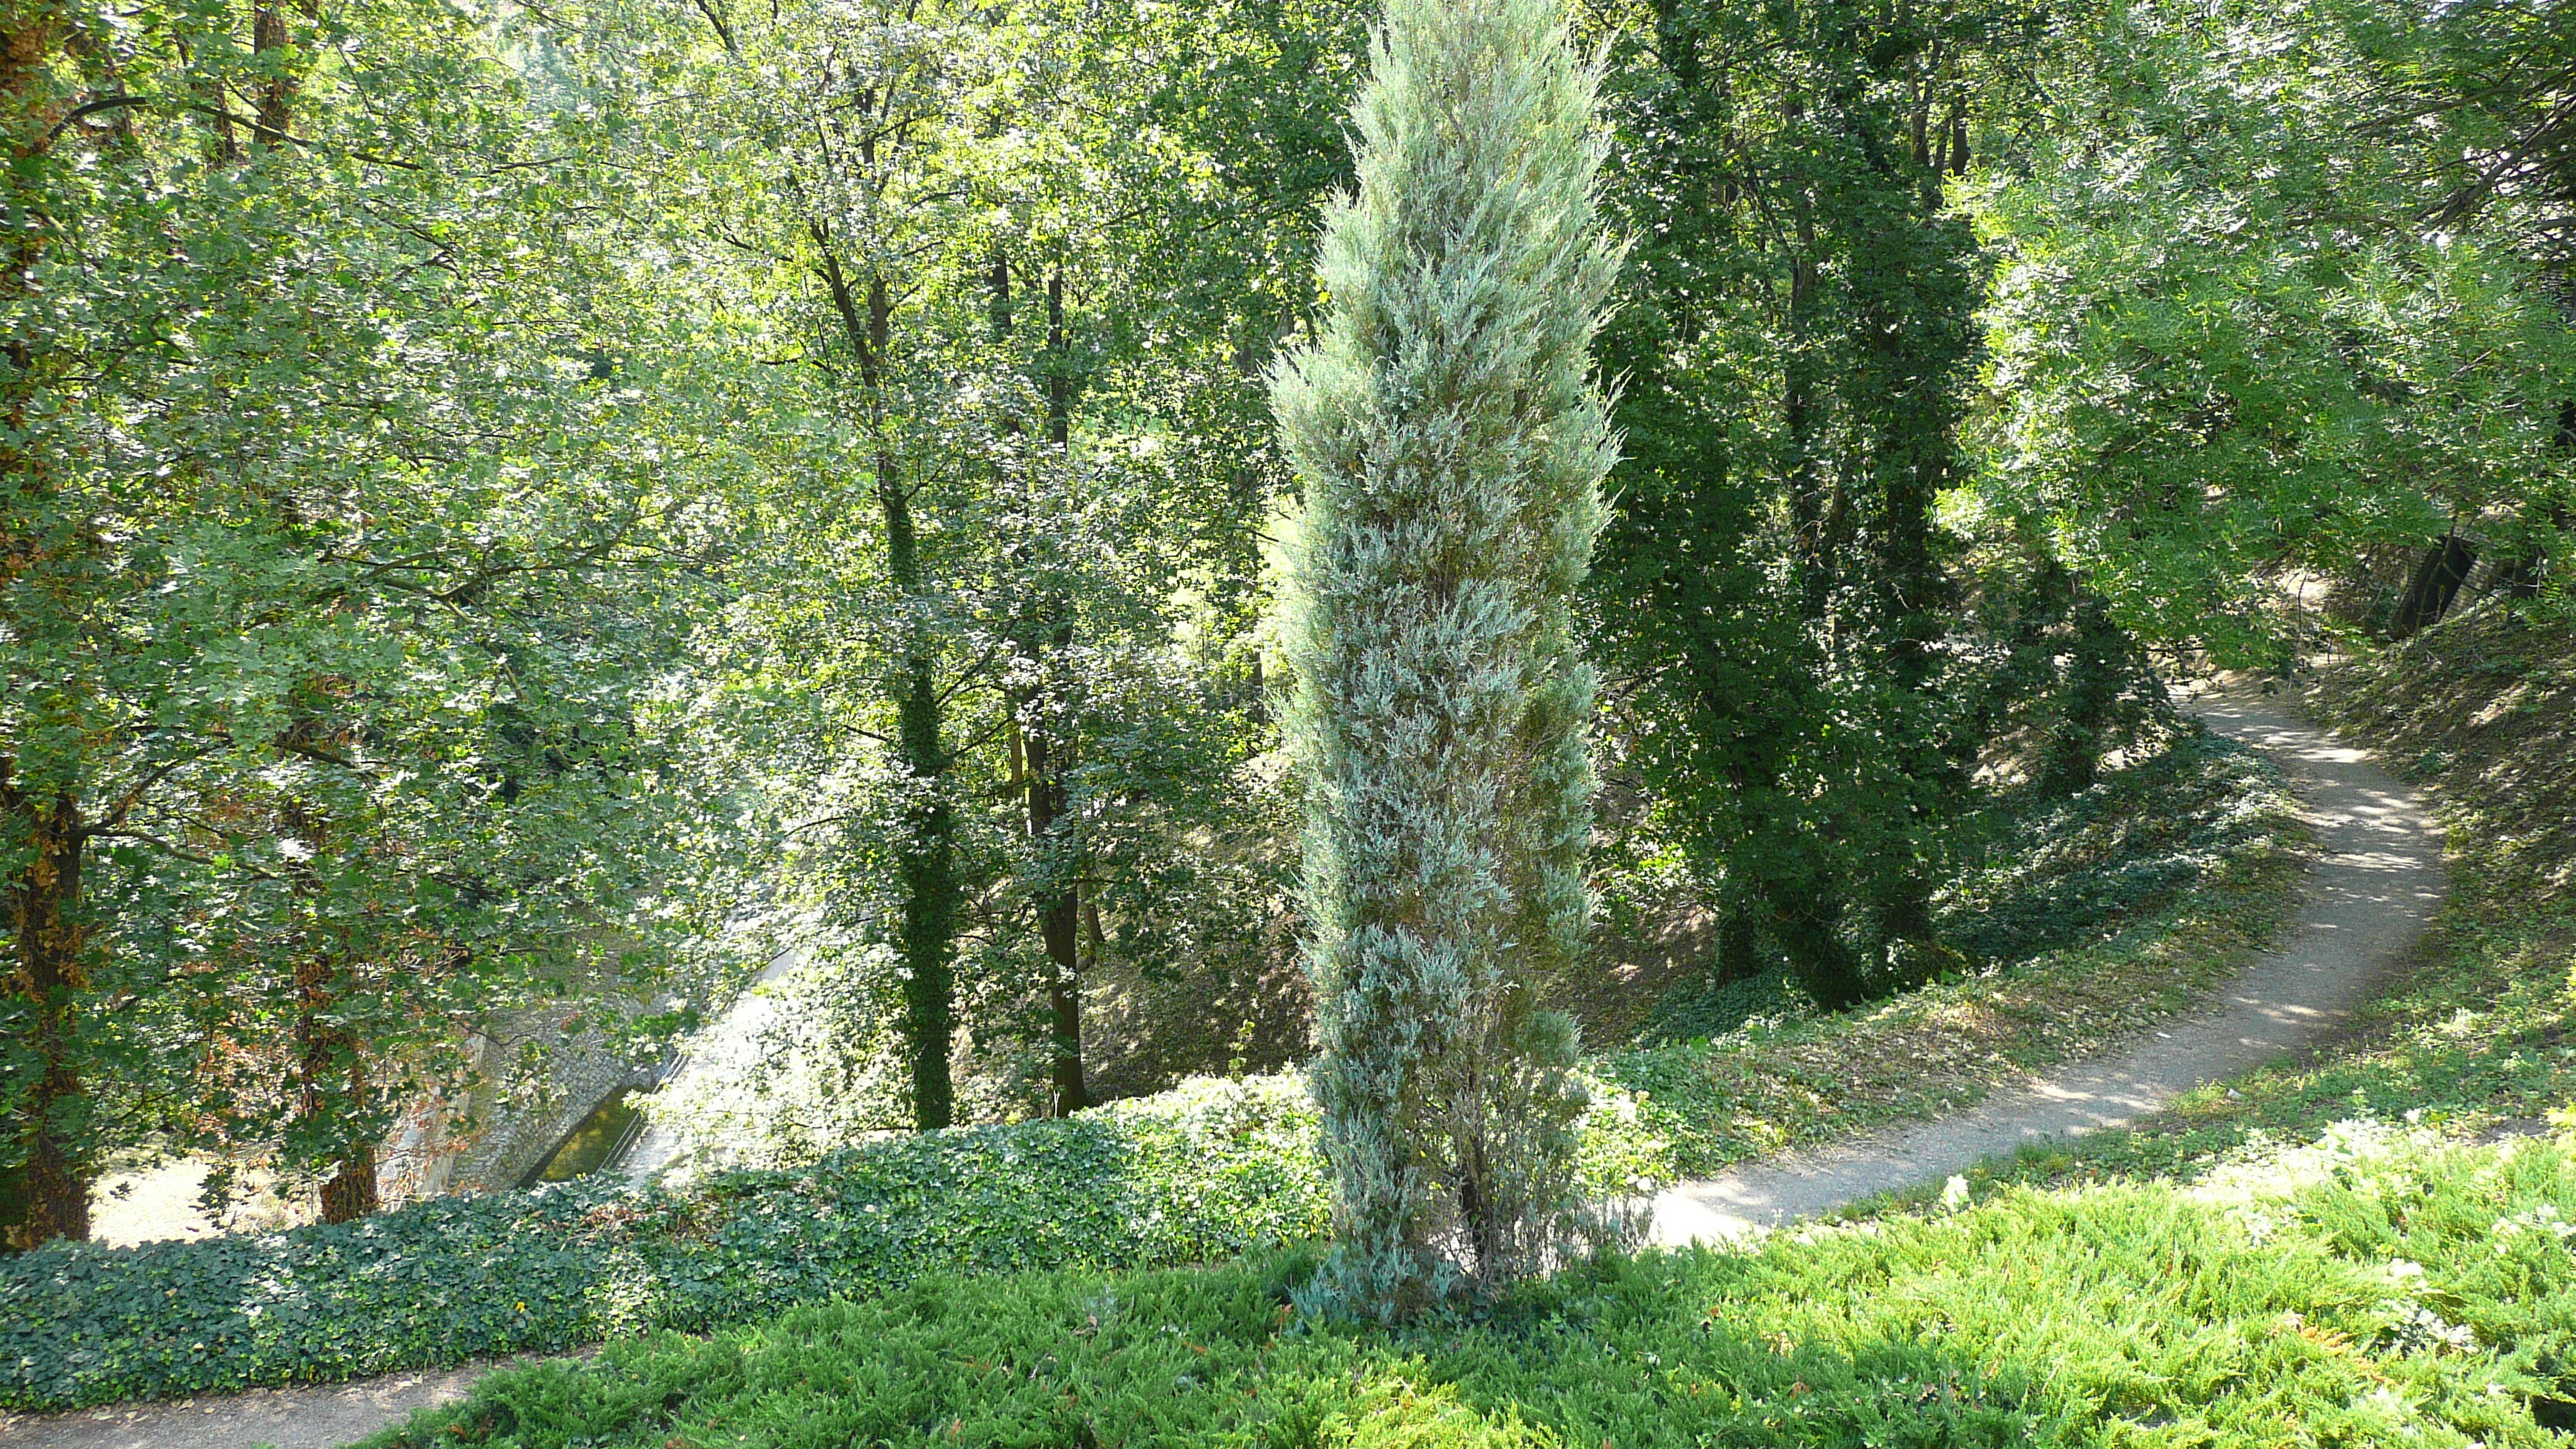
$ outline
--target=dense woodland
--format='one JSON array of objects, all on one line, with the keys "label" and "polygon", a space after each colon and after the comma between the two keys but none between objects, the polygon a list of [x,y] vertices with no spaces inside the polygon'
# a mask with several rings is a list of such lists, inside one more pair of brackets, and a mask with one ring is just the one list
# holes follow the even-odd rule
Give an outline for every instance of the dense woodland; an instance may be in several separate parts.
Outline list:
[{"label": "dense woodland", "polygon": [[[1086,1107],[1085,984],[1112,970],[1209,1002],[1200,1030],[1278,1066],[1309,1050],[1259,1013],[1319,928],[1317,805],[1315,678],[1335,657],[1330,617],[1279,602],[1318,567],[1327,449],[1282,444],[1293,400],[1372,296],[1317,240],[1362,179],[1353,147],[1410,133],[1351,110],[1369,68],[1375,0],[621,0],[10,3],[0,17],[0,127],[9,155],[0,410],[0,833],[10,957],[0,1015],[0,1206],[13,1248],[84,1235],[105,1164],[159,1152],[272,1171],[341,1222],[378,1210],[378,1148],[402,1116],[515,1059],[490,1023],[531,1014],[656,1055],[789,946],[811,959],[803,1036],[827,1055],[844,1134],[1062,1115]],[[1558,563],[1548,658],[1604,790],[1587,907],[1560,899],[1533,972],[1565,975],[1645,910],[1703,912],[1712,981],[1779,976],[1823,1011],[1981,965],[1935,903],[1995,848],[1997,792],[2074,796],[2120,748],[2169,725],[2159,669],[2281,666],[2320,643],[2308,592],[2335,586],[2331,629],[2400,636],[2474,595],[2564,630],[2576,471],[2576,18],[2540,0],[2088,0],[2068,5],[1900,0],[1585,0],[1567,53],[1599,64],[1555,183],[1593,208],[1599,266],[1560,271],[1549,396],[1600,401],[1606,507]]]}]

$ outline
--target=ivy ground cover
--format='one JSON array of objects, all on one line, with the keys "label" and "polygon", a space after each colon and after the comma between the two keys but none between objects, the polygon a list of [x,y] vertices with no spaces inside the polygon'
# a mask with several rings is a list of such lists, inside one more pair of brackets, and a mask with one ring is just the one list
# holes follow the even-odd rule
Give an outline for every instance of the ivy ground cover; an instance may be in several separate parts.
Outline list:
[{"label": "ivy ground cover", "polygon": [[877,1301],[806,1306],[765,1325],[696,1338],[668,1334],[612,1345],[597,1360],[496,1373],[468,1401],[379,1436],[370,1449],[482,1444],[497,1449],[779,1449],[792,1445],[1563,1445],[1712,1445],[2535,1446],[2547,1443],[2576,1375],[2576,1161],[2551,1142],[2462,1150],[2417,1134],[2363,1125],[2185,1187],[2157,1183],[2049,1191],[2014,1188],[1919,1215],[1774,1237],[1750,1250],[1614,1257],[1525,1289],[1491,1313],[1394,1334],[1319,1326],[1287,1306],[1310,1261],[1290,1252],[1208,1270],[931,1280]]}]

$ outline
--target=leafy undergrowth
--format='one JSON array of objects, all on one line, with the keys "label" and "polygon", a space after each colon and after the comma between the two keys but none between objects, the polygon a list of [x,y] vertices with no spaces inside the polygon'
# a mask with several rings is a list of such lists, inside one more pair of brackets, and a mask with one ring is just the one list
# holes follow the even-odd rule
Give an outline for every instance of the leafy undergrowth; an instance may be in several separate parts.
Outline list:
[{"label": "leafy undergrowth", "polygon": [[1210,1082],[1071,1119],[904,1137],[837,1154],[805,1169],[723,1174],[687,1195],[592,1182],[427,1201],[355,1223],[117,1248],[66,1241],[0,1260],[0,1408],[46,1409],[286,1382],[332,1380],[513,1352],[554,1350],[653,1327],[698,1329],[760,1317],[799,1302],[879,1293],[937,1272],[1002,1273],[1042,1268],[1148,1266],[1229,1256],[1313,1234],[1325,1225],[1324,1188],[1302,1081]]},{"label": "leafy undergrowth", "polygon": [[[1278,1254],[1208,1271],[927,1283],[898,1298],[800,1309],[763,1328],[615,1344],[595,1364],[516,1371],[378,1441],[382,1445],[1122,1444],[1977,1445],[2542,1445],[2576,1422],[2576,1158],[2568,1139],[2522,1136],[2462,1146],[2463,1134],[2538,1133],[2576,1097],[2576,931],[2561,804],[2566,725],[2491,708],[2541,660],[2502,669],[2494,638],[2440,631],[2329,694],[2377,709],[2382,747],[2430,772],[2453,831],[2453,892],[2416,969],[2353,1036],[2325,1055],[2203,1090],[2147,1126],[1996,1164],[1940,1192],[1743,1248],[1612,1260],[1528,1289],[1487,1316],[1394,1336],[1304,1324],[1284,1307],[1303,1260]],[[1619,1059],[1620,1079],[1651,1094],[1630,1104],[1686,1167],[1928,1106],[2189,997],[2261,935],[2296,873],[2285,829],[2257,850],[2221,855],[2199,884],[2109,941],[2043,957],[2023,972],[1938,985],[1860,1018],[1778,1024]],[[2400,666],[2443,687],[2474,666],[2503,689],[2457,688],[2446,711],[2391,712],[2370,687]]]},{"label": "leafy undergrowth", "polygon": [[2328,677],[2320,694],[2335,723],[2377,745],[2401,771],[2429,783],[2443,803],[2456,854],[2471,855],[2496,886],[2564,907],[2576,905],[2576,639],[2565,624],[2500,608],[2474,611]]},{"label": "leafy undergrowth", "polygon": [[[1667,1146],[1674,1175],[1703,1176],[1737,1160],[1902,1119],[1955,1111],[2025,1071],[2087,1053],[2187,1007],[2251,960],[2294,901],[2307,837],[2282,779],[2248,752],[2219,740],[2189,739],[2148,764],[2112,775],[2082,796],[2029,818],[2000,863],[1963,884],[1949,910],[1984,934],[1987,949],[2018,949],[1977,974],[1937,981],[1876,1007],[1833,1016],[1734,1015],[1732,1028],[1704,1038],[1610,1054],[1598,1066],[1605,1079],[1640,1096],[1639,1121]],[[1756,1007],[1778,989],[1755,981],[1730,988]]]},{"label": "leafy undergrowth", "polygon": [[2184,1187],[2159,1185],[2006,1191],[1958,1210],[1774,1237],[1746,1249],[1612,1258],[1527,1288],[1489,1314],[1399,1333],[1315,1326],[1286,1307],[1306,1261],[1292,1253],[1209,1270],[926,1282],[887,1300],[806,1307],[756,1329],[613,1344],[594,1361],[496,1373],[468,1400],[370,1440],[373,1449],[485,1446],[1092,1445],[1834,1445],[2544,1445],[2576,1379],[2576,1159],[2552,1142],[2463,1150],[2388,1128],[2354,1131]]},{"label": "leafy undergrowth", "polygon": [[[1987,860],[1944,889],[1937,901],[1940,940],[1987,967],[2014,970],[2058,950],[2100,942],[2170,906],[2207,881],[2212,866],[2279,843],[2291,808],[2279,777],[2243,745],[2194,727],[2168,734],[2151,753],[2103,776],[2095,786],[2071,797],[2047,795],[2023,783],[1991,795],[1982,828],[1994,843]],[[1817,1014],[1785,974],[1777,970],[1713,987],[1697,977],[1663,990],[1632,1045],[1645,1046],[1720,1037],[1754,1018],[1785,1023]]]},{"label": "leafy undergrowth", "polygon": [[2093,787],[2071,797],[2050,798],[2025,785],[2004,794],[1993,809],[1998,845],[1989,862],[1945,891],[1938,907],[1942,940],[1977,959],[2010,965],[2104,937],[2172,903],[2214,864],[2232,858],[2278,831],[2295,808],[2280,778],[2244,745],[2193,727],[2174,736],[2160,750],[2102,777]]}]

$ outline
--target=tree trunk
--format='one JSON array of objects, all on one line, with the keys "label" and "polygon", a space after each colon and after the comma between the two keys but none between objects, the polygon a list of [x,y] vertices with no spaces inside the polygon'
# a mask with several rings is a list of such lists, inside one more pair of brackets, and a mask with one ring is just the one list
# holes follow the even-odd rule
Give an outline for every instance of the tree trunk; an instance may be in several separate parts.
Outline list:
[{"label": "tree trunk", "polygon": [[[363,1107],[367,1078],[360,1044],[327,1022],[326,1013],[339,1000],[328,955],[311,952],[297,967],[298,1010],[294,1036],[298,1045],[299,1114],[308,1121],[319,1123],[336,1112],[329,1088],[331,1079],[345,1073],[350,1101]],[[380,1208],[373,1143],[360,1142],[342,1149],[331,1176],[319,1190],[323,1221],[343,1224],[372,1214]]]},{"label": "tree trunk", "polygon": [[[292,41],[285,12],[273,3],[255,5],[253,15],[253,54],[269,58],[274,73],[259,87],[255,132],[263,144],[275,145],[287,142],[293,101],[300,82],[296,57],[290,54]],[[297,8],[308,21],[319,18],[318,0],[298,0]],[[232,142],[227,124],[223,138],[227,146]]]},{"label": "tree trunk", "polygon": [[33,1059],[35,1077],[20,1118],[17,1150],[22,1175],[5,1231],[9,1247],[26,1250],[57,1237],[87,1238],[90,1226],[89,1201],[96,1168],[90,1158],[90,1101],[74,1045],[82,997],[87,989],[85,927],[79,916],[85,838],[77,802],[66,793],[45,801],[24,799],[8,783],[0,762],[0,802],[30,858],[0,889],[5,898],[14,956],[10,985],[26,1021],[25,1049]]},{"label": "tree trunk", "polygon": [[[1082,980],[1078,948],[1078,886],[1066,859],[1039,902],[1042,939],[1050,965],[1050,1076],[1054,1115],[1063,1116],[1088,1106],[1080,1033]],[[1065,804],[1063,751],[1042,720],[1034,722],[1028,737],[1027,821],[1031,839],[1042,846],[1058,834]],[[1062,273],[1060,269],[1047,280],[1048,323],[1046,395],[1049,440],[1058,467],[1068,467],[1072,381],[1067,365]],[[1034,641],[1061,659],[1071,651],[1074,623],[1060,590],[1046,590],[1033,630]]]},{"label": "tree trunk", "polygon": [[[960,889],[955,860],[955,821],[943,778],[953,760],[943,741],[943,712],[929,642],[910,634],[893,682],[898,721],[895,755],[907,779],[897,866],[902,895],[899,953],[905,973],[905,1035],[910,1061],[915,1126],[925,1131],[948,1127],[954,1122],[954,1092],[950,1058],[955,1028],[952,950]],[[888,570],[900,593],[908,597],[921,590],[923,572],[908,496],[895,477],[891,452],[879,454],[877,494],[886,536]]]},{"label": "tree trunk", "polygon": [[1800,983],[1821,1008],[1833,1012],[1847,1009],[1867,999],[1868,990],[1855,953],[1836,931],[1830,903],[1812,901],[1793,904],[1775,916],[1774,932],[1791,961]]},{"label": "tree trunk", "polygon": [[2094,784],[2104,750],[2103,732],[2109,727],[2122,686],[2121,666],[2128,659],[2131,645],[2100,599],[2082,593],[2070,609],[2075,633],[2069,653],[2058,716],[2047,738],[2036,785],[2041,794],[2063,796],[2076,794]]},{"label": "tree trunk", "polygon": [[[23,1034],[15,1044],[31,1062],[33,1077],[12,1127],[5,1182],[0,1182],[0,1230],[10,1248],[25,1249],[57,1237],[86,1238],[89,1227],[88,1095],[73,1042],[86,981],[82,924],[78,916],[84,841],[79,801],[71,791],[17,778],[12,759],[0,757],[0,814],[25,862],[0,888],[6,902],[11,954],[8,989],[17,1000]],[[0,20],[0,118],[10,161],[29,163],[49,149],[70,102],[53,84],[53,64],[74,26],[62,7],[39,3],[14,6]],[[13,232],[0,298],[20,298],[55,226],[15,166],[10,185]],[[9,435],[21,435],[38,388],[39,341],[20,333],[0,342],[0,401]],[[43,461],[0,439],[0,478],[21,492],[20,517],[40,520],[48,505]],[[40,522],[5,540],[4,585],[41,566],[49,547]]]},{"label": "tree trunk", "polygon": [[[1013,692],[1011,703],[1017,725],[1014,783],[1022,790],[1026,839],[1043,881],[1035,897],[1042,952],[1047,964],[1050,1113],[1062,1117],[1089,1105],[1081,1046],[1082,968],[1079,953],[1079,890],[1067,859],[1050,859],[1066,806],[1062,772],[1067,762],[1046,713],[1049,681],[1074,640],[1070,611],[1059,589],[1038,586],[1024,594],[1014,640],[1022,656],[1038,663],[1038,677]],[[1060,269],[1047,283],[1048,326],[1044,384],[1048,439],[1056,466],[1066,466],[1073,392],[1065,361],[1063,281]],[[998,256],[990,269],[990,305],[996,342],[1006,342],[1012,329],[1008,263]],[[1040,563],[1024,537],[1014,556],[1022,570],[1035,570]],[[1029,517],[1038,517],[1038,500],[1032,497]],[[1005,429],[1018,433],[1016,420]]]},{"label": "tree trunk", "polygon": [[[1082,969],[1079,954],[1079,891],[1066,859],[1046,862],[1050,875],[1036,898],[1041,941],[1048,964],[1050,1103],[1052,1115],[1063,1116],[1089,1106],[1081,1044]],[[1025,820],[1032,851],[1043,859],[1058,832],[1066,801],[1056,746],[1045,728],[1033,721],[1023,729]],[[1070,643],[1069,626],[1059,639],[1059,645]]]},{"label": "tree trunk", "polygon": [[[904,629],[886,687],[897,716],[894,756],[905,780],[896,868],[901,899],[897,946],[905,1000],[903,1032],[916,1130],[944,1129],[954,1123],[954,1089],[950,1056],[955,1032],[953,948],[961,889],[956,860],[956,822],[944,779],[954,759],[944,742],[944,700],[936,679],[936,647],[915,618]],[[888,580],[907,601],[923,594],[927,578],[908,491],[902,482],[885,403],[893,301],[882,273],[869,272],[863,303],[844,268],[829,232],[819,221],[808,221],[809,233],[821,251],[820,273],[859,365],[869,430],[877,441],[873,461]],[[875,141],[862,143],[863,165],[873,173],[876,163]]]},{"label": "tree trunk", "polygon": [[1741,903],[1730,903],[1722,909],[1711,957],[1711,983],[1721,986],[1753,978],[1760,970],[1756,923],[1750,911]]},{"label": "tree trunk", "polygon": [[[1809,620],[1823,620],[1832,589],[1832,552],[1827,540],[1829,508],[1821,456],[1823,420],[1818,400],[1823,386],[1815,354],[1814,319],[1819,272],[1815,257],[1817,239],[1812,200],[1799,198],[1795,251],[1789,266],[1788,355],[1784,360],[1783,423],[1790,475],[1788,489],[1802,612]],[[1803,99],[1793,90],[1784,102],[1784,117],[1793,128],[1804,118]]]},{"label": "tree trunk", "polygon": [[334,1176],[323,1184],[319,1194],[323,1221],[329,1223],[347,1223],[375,1214],[381,1208],[375,1152],[372,1145],[362,1145],[342,1159]]},{"label": "tree trunk", "polygon": [[2477,558],[2473,547],[2455,534],[2428,548],[2401,601],[2390,627],[2390,638],[2401,640],[2441,620]]},{"label": "tree trunk", "polygon": [[[1836,539],[1842,528],[1839,488],[1823,464],[1826,383],[1818,353],[1819,239],[1814,195],[1798,195],[1793,257],[1789,262],[1788,354],[1784,361],[1783,426],[1786,441],[1793,552],[1801,616],[1822,633],[1828,632],[1837,567]],[[1838,916],[1845,885],[1826,870],[1808,869],[1798,879],[1765,881],[1761,890],[1787,927],[1775,933],[1796,975],[1819,1000],[1857,993],[1858,971],[1848,948],[1823,923]],[[1783,118],[1793,129],[1805,122],[1806,99],[1793,87],[1783,101]]]}]

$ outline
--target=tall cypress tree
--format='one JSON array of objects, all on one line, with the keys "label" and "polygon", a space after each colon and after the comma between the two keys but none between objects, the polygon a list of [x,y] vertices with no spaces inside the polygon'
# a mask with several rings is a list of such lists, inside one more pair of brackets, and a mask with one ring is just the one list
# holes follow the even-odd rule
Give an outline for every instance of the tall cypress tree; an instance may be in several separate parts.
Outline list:
[{"label": "tall cypress tree", "polygon": [[1297,682],[1291,728],[1307,785],[1305,897],[1321,1053],[1313,1075],[1336,1185],[1336,1251],[1317,1295],[1333,1309],[1400,1318],[1465,1285],[1487,1289],[1544,1264],[1573,1231],[1574,1027],[1537,1003],[1540,984],[1579,959],[1592,908],[1582,868],[1594,786],[1585,726],[1596,683],[1575,649],[1572,602],[1604,515],[1598,486],[1617,453],[1588,354],[1619,259],[1596,223],[1598,69],[1572,50],[1557,0],[1389,0],[1353,123],[1360,145],[1357,192],[1328,206],[1319,272],[1332,302],[1316,345],[1283,360],[1272,376],[1274,411],[1306,499],[1287,603],[1288,652]]}]

